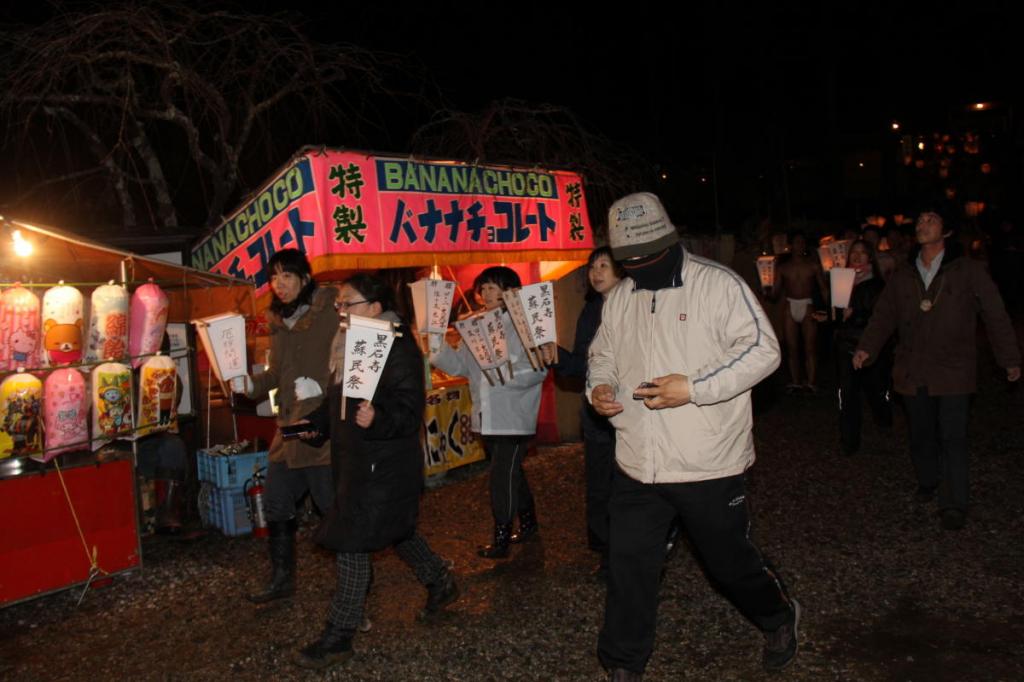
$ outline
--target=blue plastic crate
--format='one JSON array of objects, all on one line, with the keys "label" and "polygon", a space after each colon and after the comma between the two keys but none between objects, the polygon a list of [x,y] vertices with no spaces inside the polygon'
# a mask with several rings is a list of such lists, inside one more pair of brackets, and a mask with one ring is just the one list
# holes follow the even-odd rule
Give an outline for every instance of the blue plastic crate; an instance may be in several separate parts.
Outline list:
[{"label": "blue plastic crate", "polygon": [[211,454],[204,450],[198,450],[197,455],[197,465],[198,477],[200,481],[207,481],[220,488],[234,488],[243,486],[259,468],[267,467],[268,455],[267,451],[231,455]]},{"label": "blue plastic crate", "polygon": [[238,536],[251,533],[252,529],[247,501],[242,487],[235,488],[214,488],[210,490],[208,522],[222,531],[226,536]]}]

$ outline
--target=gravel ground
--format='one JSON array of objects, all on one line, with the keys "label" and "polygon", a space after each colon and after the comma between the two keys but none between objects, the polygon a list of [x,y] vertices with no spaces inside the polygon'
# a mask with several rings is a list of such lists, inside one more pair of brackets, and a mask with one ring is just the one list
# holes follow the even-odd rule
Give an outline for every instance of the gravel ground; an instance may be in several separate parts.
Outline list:
[{"label": "gravel ground", "polygon": [[[261,541],[210,534],[195,541],[148,541],[144,546],[145,570],[119,577],[108,587],[91,591],[76,609],[77,594],[62,593],[0,610],[0,677],[13,680],[132,679],[584,680],[603,679],[594,651],[604,600],[604,588],[590,576],[596,559],[583,545],[582,447],[573,444],[542,448],[525,463],[538,503],[543,540],[516,549],[510,561],[494,563],[475,557],[474,548],[491,531],[484,468],[469,467],[423,497],[420,528],[436,551],[453,560],[463,595],[435,625],[423,626],[414,620],[425,594],[392,551],[375,556],[376,578],[368,606],[375,628],[356,640],[357,657],[325,675],[309,675],[289,662],[294,649],[317,637],[333,587],[333,558],[311,545],[308,526],[300,535],[300,593],[288,603],[256,608],[240,598],[266,575],[265,549]],[[971,411],[973,508],[965,531],[942,531],[933,505],[915,503],[904,421],[899,413],[892,433],[878,433],[868,418],[862,452],[851,459],[839,456],[832,394],[787,397],[767,386],[759,389],[755,432],[759,458],[749,477],[755,538],[804,606],[800,654],[789,670],[771,677],[799,680],[1024,680],[1024,562],[1022,556],[1024,495],[1022,415],[1024,391],[1010,391],[983,356],[983,387]],[[668,567],[659,614],[658,641],[646,675],[651,680],[756,680],[770,677],[760,671],[761,636],[707,582],[686,547]]]}]

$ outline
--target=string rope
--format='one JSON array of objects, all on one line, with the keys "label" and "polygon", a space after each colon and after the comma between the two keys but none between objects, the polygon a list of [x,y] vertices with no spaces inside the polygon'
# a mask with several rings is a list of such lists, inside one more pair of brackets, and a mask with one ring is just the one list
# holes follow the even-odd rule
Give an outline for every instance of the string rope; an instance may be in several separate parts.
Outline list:
[{"label": "string rope", "polygon": [[74,522],[90,567],[88,577],[82,593],[76,604],[80,605],[91,584],[96,577],[109,575],[109,572],[100,566],[98,558],[98,547],[94,544],[91,552],[79,519],[70,495],[58,461],[54,460],[55,467],[66,500]]}]

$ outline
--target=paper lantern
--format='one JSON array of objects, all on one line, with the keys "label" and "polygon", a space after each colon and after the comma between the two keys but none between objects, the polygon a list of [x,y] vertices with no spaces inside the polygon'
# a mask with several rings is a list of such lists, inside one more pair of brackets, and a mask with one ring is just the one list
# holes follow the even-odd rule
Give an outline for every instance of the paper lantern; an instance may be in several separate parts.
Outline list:
[{"label": "paper lantern", "polygon": [[197,335],[200,339],[205,352],[219,381],[225,382],[234,378],[247,375],[247,355],[244,316],[228,313],[191,321],[196,325]]},{"label": "paper lantern", "polygon": [[41,457],[42,461],[48,461],[55,456],[64,452],[88,449],[88,398],[85,379],[81,372],[71,367],[54,371],[44,381],[44,404],[45,442],[46,448]]},{"label": "paper lantern", "polygon": [[31,454],[39,454],[42,449],[42,382],[32,374],[18,373],[7,377],[0,385],[0,458],[27,456]]},{"label": "paper lantern", "polygon": [[83,334],[83,297],[77,289],[61,284],[46,291],[43,297],[42,310],[43,357],[46,364],[52,366],[79,362],[82,358]]},{"label": "paper lantern", "polygon": [[133,432],[132,393],[131,367],[121,363],[105,363],[94,368],[91,377],[90,395],[92,404],[92,448],[97,450],[112,439],[130,437]]},{"label": "paper lantern", "polygon": [[775,282],[775,270],[776,260],[775,256],[765,255],[757,257],[757,269],[761,285],[763,289],[769,289],[773,287]]},{"label": "paper lantern", "polygon": [[21,367],[35,367],[39,365],[39,345],[41,333],[40,301],[31,291],[17,284],[0,295],[0,370],[15,370]]},{"label": "paper lantern", "polygon": [[855,269],[843,267],[836,267],[831,269],[830,274],[831,295],[832,305],[838,308],[848,308],[854,284],[856,273]]},{"label": "paper lantern", "polygon": [[159,286],[151,282],[137,288],[132,296],[130,306],[130,323],[129,352],[132,357],[131,366],[136,369],[145,361],[146,357],[138,357],[154,353],[160,349],[167,320],[169,304],[168,298]]},{"label": "paper lantern", "polygon": [[155,356],[147,359],[139,371],[139,404],[136,437],[140,437],[156,431],[164,431],[176,427],[176,396],[177,372],[174,360],[167,356]]},{"label": "paper lantern", "polygon": [[829,254],[832,262],[832,267],[845,268],[847,263],[847,256],[851,241],[849,240],[838,240],[828,243]]},{"label": "paper lantern", "polygon": [[409,285],[412,291],[412,297],[415,313],[417,332],[424,333],[444,334],[447,330],[450,313],[455,292],[455,282],[438,279],[421,279]]},{"label": "paper lantern", "polygon": [[829,246],[826,244],[818,247],[818,252],[819,258],[822,268],[825,272],[829,272],[833,268],[834,264]]},{"label": "paper lantern", "polygon": [[129,324],[129,295],[124,288],[112,283],[95,288],[91,297],[89,330],[87,338],[86,358],[88,361],[121,360],[128,354]]}]

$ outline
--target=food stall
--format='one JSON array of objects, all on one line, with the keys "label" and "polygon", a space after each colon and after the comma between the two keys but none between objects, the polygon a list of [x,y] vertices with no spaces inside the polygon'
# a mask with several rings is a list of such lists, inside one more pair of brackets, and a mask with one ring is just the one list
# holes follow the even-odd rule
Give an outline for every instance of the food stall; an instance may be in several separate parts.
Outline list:
[{"label": "food stall", "polygon": [[[195,393],[196,365],[189,320],[225,310],[253,313],[253,289],[250,283],[112,249],[53,228],[36,226],[0,216],[0,387],[0,517],[8,520],[0,539],[0,606],[113,576],[142,566],[133,442],[135,437],[176,423],[178,411],[198,434],[219,418],[205,395]],[[153,364],[182,379],[182,392],[145,371]],[[165,326],[173,340],[169,357],[158,352]],[[124,381],[100,370],[116,365],[123,368]],[[129,315],[129,295],[141,301],[137,328],[134,301]],[[115,298],[124,308],[113,314],[107,307]],[[139,389],[132,389],[132,371],[139,375]]]},{"label": "food stall", "polygon": [[[475,274],[488,265],[506,265],[518,271],[524,283],[556,279],[580,266],[594,245],[581,176],[574,173],[533,168],[469,164],[457,161],[380,155],[357,151],[309,148],[298,151],[269,181],[222,224],[192,248],[192,267],[247,280],[254,284],[261,310],[267,306],[270,293],[263,267],[278,249],[297,248],[306,254],[319,282],[335,282],[359,271],[407,268],[407,281],[426,275],[456,281],[464,293]],[[429,474],[483,457],[469,429],[469,392],[463,380],[437,376],[427,397],[425,463]],[[557,439],[553,385],[546,384],[537,431],[540,439]],[[239,429],[272,433],[274,426],[242,418]],[[250,357],[262,358],[268,339],[257,332]],[[258,318],[252,328],[260,330]]]}]

